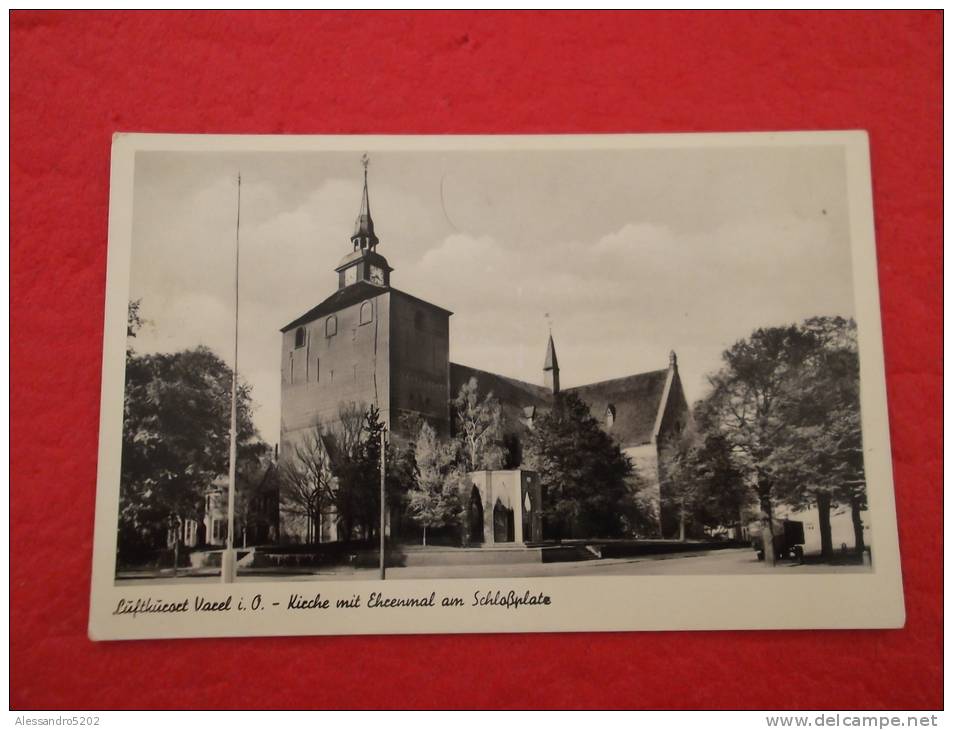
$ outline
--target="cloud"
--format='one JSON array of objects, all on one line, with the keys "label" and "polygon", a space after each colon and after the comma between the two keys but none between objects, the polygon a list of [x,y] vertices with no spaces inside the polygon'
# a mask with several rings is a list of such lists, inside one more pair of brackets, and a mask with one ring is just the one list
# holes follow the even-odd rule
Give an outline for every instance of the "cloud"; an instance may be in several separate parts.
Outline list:
[{"label": "cloud", "polygon": [[717,368],[721,351],[759,325],[788,323],[818,313],[852,313],[847,246],[832,240],[828,227],[816,221],[791,218],[778,221],[744,221],[724,226],[707,234],[685,234],[659,223],[629,223],[591,243],[556,241],[534,247],[486,236],[450,235],[428,252],[411,272],[404,272],[402,283],[415,294],[453,310],[451,356],[466,363],[537,382],[547,333],[543,314],[549,312],[554,325],[564,382],[571,385],[665,366],[669,349],[678,349],[691,398],[701,396],[705,373]]},{"label": "cloud", "polygon": [[[639,214],[625,204],[626,196],[610,201],[583,198],[588,183],[572,187],[571,206],[536,189],[532,199],[515,197],[532,188],[516,177],[496,197],[508,198],[502,212],[474,190],[451,195],[453,224],[447,222],[439,197],[440,164],[418,157],[406,172],[418,181],[402,186],[397,172],[372,184],[372,207],[381,248],[394,268],[393,286],[455,312],[450,324],[452,359],[538,383],[548,330],[543,314],[550,313],[565,385],[573,385],[666,366],[668,349],[676,349],[689,398],[702,395],[705,374],[718,367],[720,351],[758,326],[791,322],[819,313],[853,313],[848,240],[830,217],[803,214],[817,205],[745,208],[735,199],[719,225],[684,225],[677,213],[651,215],[643,198]],[[350,250],[349,237],[360,198],[359,178],[305,176],[311,168],[303,164],[296,179],[249,175],[242,185],[240,373],[254,388],[258,429],[269,440],[277,439],[280,402],[280,327],[330,295],[337,287],[335,264]],[[150,178],[137,188],[133,238],[132,296],[143,300],[143,315],[152,321],[135,343],[138,351],[174,351],[204,343],[230,362],[234,322],[235,180],[223,162],[216,173],[188,176],[181,166],[166,163],[165,181]],[[492,180],[500,163],[495,159],[480,180]],[[625,180],[599,190],[626,192]],[[585,235],[585,220],[603,234]],[[526,221],[545,221],[545,235]]]}]

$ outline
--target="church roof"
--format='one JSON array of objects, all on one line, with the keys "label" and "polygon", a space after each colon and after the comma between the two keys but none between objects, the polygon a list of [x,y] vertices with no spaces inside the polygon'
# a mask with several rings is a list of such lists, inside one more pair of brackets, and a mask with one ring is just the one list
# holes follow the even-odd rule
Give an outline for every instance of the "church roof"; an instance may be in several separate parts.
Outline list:
[{"label": "church roof", "polygon": [[[548,388],[494,373],[450,362],[450,399],[455,398],[462,386],[468,382],[471,377],[476,377],[478,384],[478,389],[481,399],[491,391],[500,402],[509,426],[511,426],[536,414],[540,408],[548,410],[552,403],[552,391]],[[532,415],[527,411],[530,406],[534,408]]]},{"label": "church roof", "polygon": [[347,307],[383,293],[391,292],[436,309],[452,314],[447,310],[391,287],[376,285],[366,281],[359,281],[335,292],[313,308],[280,329],[281,332],[286,332],[294,328],[315,320],[320,317],[331,314]]},{"label": "church roof", "polygon": [[365,281],[359,281],[351,285],[336,291],[316,306],[280,329],[282,333],[291,329],[312,321],[322,316],[336,312],[346,307],[388,291],[388,287],[378,286]]},{"label": "church roof", "polygon": [[609,433],[615,437],[624,448],[651,442],[670,370],[663,369],[565,389],[564,392],[573,392],[590,407],[590,413],[604,427],[607,410],[611,405],[614,409],[614,418]]},{"label": "church roof", "polygon": [[[613,422],[608,431],[624,448],[651,443],[670,369],[662,369],[562,390],[573,393],[589,406],[591,415],[606,428],[606,413],[611,405],[614,411]],[[492,391],[500,402],[505,415],[510,424],[527,420],[552,407],[553,395],[550,389],[505,376],[450,362],[450,397],[454,398],[470,377],[476,377],[481,397]]]}]

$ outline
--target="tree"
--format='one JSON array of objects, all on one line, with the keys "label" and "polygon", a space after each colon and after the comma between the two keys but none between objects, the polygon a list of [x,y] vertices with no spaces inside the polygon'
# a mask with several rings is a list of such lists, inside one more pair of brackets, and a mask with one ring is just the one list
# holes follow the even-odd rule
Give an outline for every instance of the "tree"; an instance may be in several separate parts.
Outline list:
[{"label": "tree", "polygon": [[674,511],[679,517],[679,540],[685,540],[690,525],[712,529],[734,525],[738,526],[736,536],[740,538],[744,520],[745,509],[750,501],[750,494],[743,480],[743,475],[734,462],[729,445],[724,436],[716,432],[708,434],[697,426],[705,422],[695,419],[692,427],[687,428],[675,439],[670,440],[662,447],[661,466],[662,499],[669,512]]},{"label": "tree", "polygon": [[360,491],[359,503],[365,535],[369,538],[379,536],[381,511],[380,472],[382,462],[381,455],[382,439],[385,445],[384,458],[386,464],[385,475],[385,493],[391,516],[397,514],[407,492],[415,480],[412,463],[408,463],[408,450],[399,450],[394,443],[386,438],[386,426],[376,406],[371,406],[365,410],[362,431],[363,437],[355,472],[358,476],[357,487]]},{"label": "tree", "polygon": [[135,338],[138,332],[145,322],[141,316],[141,299],[130,300],[128,304],[127,323],[127,338]]},{"label": "tree", "polygon": [[797,399],[801,385],[801,372],[815,348],[816,339],[812,332],[793,326],[756,329],[749,338],[739,341],[723,353],[724,364],[721,370],[709,378],[713,390],[701,407],[702,416],[729,445],[735,464],[758,499],[761,515],[765,559],[769,566],[775,563],[772,501],[777,480],[777,469],[782,450],[789,442],[793,426],[788,419],[789,405]]},{"label": "tree", "polygon": [[866,479],[864,466],[860,401],[860,379],[856,324],[854,320],[837,317],[807,319],[804,326],[816,334],[824,347],[818,363],[819,373],[817,393],[827,395],[828,409],[826,424],[826,448],[838,455],[831,462],[831,470],[827,477],[834,485],[831,497],[838,502],[846,502],[850,505],[855,539],[855,550],[862,554],[864,547],[863,527],[860,512],[867,509]]},{"label": "tree", "polygon": [[460,491],[465,478],[464,467],[457,462],[454,446],[439,441],[433,428],[425,422],[420,427],[415,444],[415,461],[418,475],[416,484],[408,493],[408,510],[411,516],[423,529],[422,544],[427,545],[427,530],[446,526],[459,520],[463,508]]},{"label": "tree", "polygon": [[552,523],[558,538],[567,531],[580,536],[612,537],[622,535],[626,525],[625,514],[635,506],[627,482],[634,471],[628,458],[592,417],[588,406],[573,393],[559,393],[556,397],[551,411],[538,417],[527,445],[529,465],[537,471],[546,496],[544,514]]},{"label": "tree", "polygon": [[479,397],[477,378],[472,377],[461,388],[451,405],[454,414],[455,430],[455,438],[459,446],[463,467],[467,471],[502,469],[505,457],[503,426],[503,417],[501,405],[491,392],[481,401]]},{"label": "tree", "polygon": [[320,542],[321,517],[335,502],[336,483],[332,472],[330,456],[324,442],[320,425],[316,425],[290,448],[292,453],[283,459],[279,472],[282,502],[286,511],[304,518],[306,526],[305,542],[309,543]]},{"label": "tree", "polygon": [[[695,515],[703,487],[698,460],[698,437],[689,427],[663,443],[659,454],[661,503],[663,514],[676,513],[678,521],[678,541],[686,541],[689,524],[695,522]],[[663,537],[669,533],[663,525]]]},{"label": "tree", "polygon": [[[338,419],[334,428],[320,431],[321,441],[327,451],[330,471],[334,478],[333,503],[347,540],[356,535],[363,539],[371,539],[379,532],[380,502],[381,434],[387,430],[377,407],[346,403],[339,406]],[[393,443],[387,442],[385,456],[387,464],[385,489],[392,516],[397,513],[407,491],[414,482],[413,456],[407,449],[401,450]]]},{"label": "tree", "polygon": [[339,404],[338,417],[333,428],[320,430],[320,438],[328,453],[331,471],[336,481],[333,497],[334,508],[346,539],[353,539],[356,530],[363,538],[369,538],[370,525],[365,522],[371,509],[366,502],[374,500],[374,486],[369,477],[365,460],[366,454],[365,443],[368,437],[365,427],[365,407],[352,402]]},{"label": "tree", "polygon": [[237,464],[235,513],[236,527],[236,543],[246,548],[251,540],[255,544],[260,544],[263,540],[271,541],[278,536],[272,530],[278,526],[271,518],[275,515],[271,511],[272,499],[279,494],[280,478],[278,474],[278,466],[267,449],[262,444],[262,452],[258,459],[250,458],[242,460]]},{"label": "tree", "polygon": [[[160,544],[169,531],[173,537],[173,562],[177,565],[181,530],[185,519],[202,520],[205,492],[216,478],[228,472],[232,372],[230,368],[209,349],[201,347],[172,354],[127,355],[120,494],[120,557]],[[239,461],[258,458],[266,447],[259,440],[251,418],[252,404],[249,387],[242,383],[238,390],[238,431]]]},{"label": "tree", "polygon": [[840,500],[850,504],[854,526],[856,550],[863,551],[863,529],[859,512],[866,507],[866,497],[859,401],[859,364],[856,341],[856,326],[853,321],[838,317],[817,317],[806,321],[801,328],[813,337],[815,347],[799,374],[798,396],[785,404],[785,417],[791,425],[788,441],[778,450],[778,497],[795,508],[803,508],[813,504],[817,506],[823,558],[833,557],[830,516],[831,510]]},{"label": "tree", "polygon": [[698,501],[696,511],[697,519],[708,528],[735,526],[735,538],[741,540],[751,500],[751,494],[733,457],[727,440],[719,433],[700,435],[694,461],[695,477],[699,485]]}]

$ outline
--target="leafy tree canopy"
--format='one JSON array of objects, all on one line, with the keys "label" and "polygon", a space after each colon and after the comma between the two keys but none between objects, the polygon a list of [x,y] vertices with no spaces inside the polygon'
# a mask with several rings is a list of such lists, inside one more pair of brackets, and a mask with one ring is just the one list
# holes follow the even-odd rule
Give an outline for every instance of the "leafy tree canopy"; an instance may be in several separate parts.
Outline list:
[{"label": "leafy tree canopy", "polygon": [[433,428],[424,421],[420,427],[414,446],[415,460],[418,475],[416,483],[407,494],[408,511],[413,519],[423,527],[423,540],[426,545],[428,528],[438,528],[457,523],[461,518],[464,508],[462,493],[467,485],[465,468],[458,460],[454,444],[440,443]]},{"label": "leafy tree canopy", "polygon": [[622,535],[626,525],[625,514],[633,498],[627,482],[634,471],[628,458],[591,415],[588,406],[573,393],[557,394],[553,409],[537,418],[526,449],[530,466],[537,471],[546,495],[545,513],[560,534],[573,530],[574,536],[607,537]]},{"label": "leafy tree canopy", "polygon": [[[140,531],[158,532],[166,519],[197,518],[201,516],[205,491],[216,478],[228,472],[232,373],[230,368],[208,348],[197,348],[169,354],[128,355],[126,367],[120,501],[121,518]],[[268,447],[260,442],[251,418],[252,404],[249,386],[240,383],[238,391],[238,430],[239,462],[258,459]]]},{"label": "leafy tree canopy", "polygon": [[481,400],[479,396],[478,383],[476,377],[472,377],[461,388],[451,405],[455,421],[455,439],[458,445],[464,468],[468,471],[501,469],[503,465],[505,452],[504,443],[503,412],[498,400],[491,391]]}]

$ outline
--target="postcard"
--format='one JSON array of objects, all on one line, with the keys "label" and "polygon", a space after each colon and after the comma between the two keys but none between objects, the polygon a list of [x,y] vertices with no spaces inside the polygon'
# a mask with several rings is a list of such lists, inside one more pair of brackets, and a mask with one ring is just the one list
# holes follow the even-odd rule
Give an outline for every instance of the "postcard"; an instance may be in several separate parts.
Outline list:
[{"label": "postcard", "polygon": [[117,134],[113,140],[99,462],[89,633],[95,640],[270,635],[762,629],[892,628],[904,625],[904,608],[891,466],[867,135],[858,131],[741,134],[498,136],[234,136]]}]

